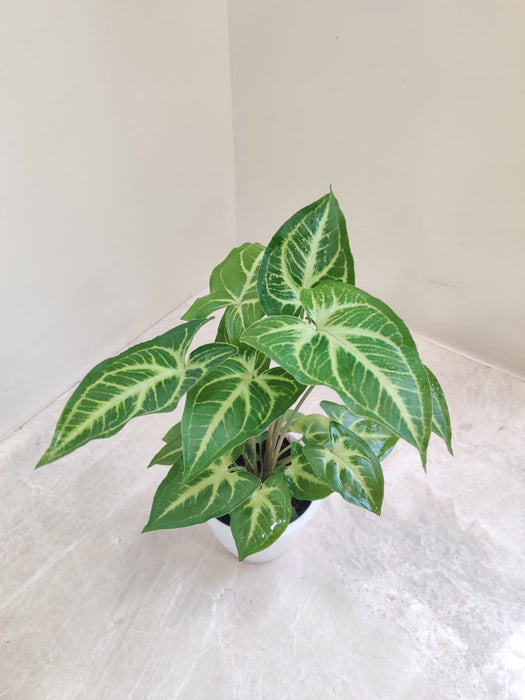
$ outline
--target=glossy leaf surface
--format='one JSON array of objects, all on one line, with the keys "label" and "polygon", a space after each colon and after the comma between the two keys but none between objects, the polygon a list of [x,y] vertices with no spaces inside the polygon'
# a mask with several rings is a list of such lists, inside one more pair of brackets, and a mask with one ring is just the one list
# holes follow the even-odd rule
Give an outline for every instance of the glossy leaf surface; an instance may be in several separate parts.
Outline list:
[{"label": "glossy leaf surface", "polygon": [[429,383],[414,342],[403,321],[384,303],[351,285],[335,282],[321,282],[318,286],[300,294],[309,318],[315,325],[290,316],[264,318],[252,325],[242,336],[242,341],[266,353],[300,381],[306,384],[325,385],[334,389],[354,412],[379,421],[395,434],[418,447],[424,464],[431,425],[432,409]]},{"label": "glossy leaf surface", "polygon": [[205,380],[188,393],[182,420],[182,434],[186,477],[189,481],[213,461],[232,448],[250,438],[260,434],[295,402],[305,388],[282,368],[267,369],[267,357],[251,351],[240,351],[238,355],[230,358],[208,374]]},{"label": "glossy leaf surface", "polygon": [[143,531],[184,527],[205,522],[210,519],[226,514],[237,507],[251,495],[261,484],[260,479],[254,475],[242,469],[229,469],[235,458],[235,454],[227,453],[188,483],[185,483],[180,472],[176,468],[172,468],[160,485],[154,497],[150,519]]},{"label": "glossy leaf surface", "polygon": [[227,333],[225,319],[225,315],[223,314],[220,320],[215,338],[215,342],[226,343],[231,343]]},{"label": "glossy leaf surface", "polygon": [[222,308],[226,308],[223,320],[223,327],[221,333],[226,329],[229,341],[234,344],[238,344],[241,332],[253,322],[264,315],[257,293],[257,279],[264,248],[260,243],[246,243],[232,250],[225,260],[214,269],[210,278],[210,293],[196,300],[184,315],[183,320],[191,320],[197,318],[204,318],[214,311]]},{"label": "glossy leaf surface", "polygon": [[78,386],[67,403],[59,419],[51,444],[39,462],[37,466],[51,462],[69,453],[93,439],[108,437],[116,433],[131,419],[136,416],[173,410],[182,396],[202,378],[211,368],[217,366],[237,351],[234,347],[223,344],[212,344],[203,346],[192,352],[186,361],[186,354],[193,337],[206,319],[183,324],[151,340],[132,347],[117,356],[104,361],[91,370]]},{"label": "glossy leaf surface", "polygon": [[330,193],[299,211],[283,224],[266,248],[260,270],[258,284],[259,297],[264,310],[268,315],[283,314],[298,316],[302,313],[301,291],[312,287],[325,278],[354,283],[354,264],[348,241],[345,220],[334,194]]},{"label": "glossy leaf surface", "polygon": [[330,427],[331,437],[331,444],[321,445],[304,445],[303,451],[312,468],[314,473],[347,501],[380,515],[384,492],[384,482],[383,475],[379,461],[368,446],[366,442],[340,424],[331,421]]},{"label": "glossy leaf surface", "polygon": [[306,500],[317,500],[327,497],[333,489],[315,475],[309,462],[303,452],[303,447],[299,443],[291,442],[291,464],[287,466],[279,467],[274,472],[283,474],[287,482],[288,487],[293,496],[299,499]]},{"label": "glossy leaf surface", "polygon": [[272,475],[239,506],[231,512],[231,529],[241,561],[248,556],[264,549],[271,545],[286,530],[291,516],[291,499],[285,478],[281,475]]},{"label": "glossy leaf surface", "polygon": [[432,431],[444,440],[451,455],[453,454],[451,443],[452,436],[450,419],[448,407],[443,391],[437,379],[428,367],[425,367],[431,389],[432,401]]},{"label": "glossy leaf surface", "polygon": [[322,444],[329,440],[329,418],[320,414],[311,414],[309,415],[302,415],[297,417],[290,426],[290,431],[296,433],[301,434],[303,442],[312,442]]},{"label": "glossy leaf surface", "polygon": [[356,415],[348,407],[328,401],[321,401],[321,407],[332,421],[336,421],[356,434],[365,441],[381,462],[392,450],[399,439],[378,422],[371,419]]}]

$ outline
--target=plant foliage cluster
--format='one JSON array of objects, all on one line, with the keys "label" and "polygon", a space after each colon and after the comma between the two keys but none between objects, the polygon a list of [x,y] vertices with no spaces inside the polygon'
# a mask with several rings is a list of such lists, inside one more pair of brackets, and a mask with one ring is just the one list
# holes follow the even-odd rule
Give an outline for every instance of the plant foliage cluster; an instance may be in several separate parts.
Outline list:
[{"label": "plant foliage cluster", "polygon": [[[270,545],[282,534],[293,517],[292,498],[316,500],[335,492],[347,501],[380,515],[384,489],[381,463],[401,437],[419,450],[424,467],[431,430],[441,437],[451,451],[450,419],[443,392],[435,376],[421,361],[413,339],[405,324],[386,304],[355,286],[354,265],[344,218],[332,191],[286,220],[267,247],[251,242],[234,249],[211,273],[209,294],[196,300],[183,317],[184,323],[152,340],[137,345],[95,366],[76,389],[59,419],[51,444],[37,466],[55,461],[93,439],[112,436],[135,416],[173,410],[185,395],[183,418],[164,436],[164,444],[150,462],[171,467],[155,495],[146,531],[194,525],[228,513],[240,560]],[[331,387],[342,402],[320,402],[324,414],[301,415],[300,406],[316,386]],[[222,309],[216,340],[190,351],[191,342],[200,328]],[[298,436],[287,451],[284,439],[289,432]]]}]

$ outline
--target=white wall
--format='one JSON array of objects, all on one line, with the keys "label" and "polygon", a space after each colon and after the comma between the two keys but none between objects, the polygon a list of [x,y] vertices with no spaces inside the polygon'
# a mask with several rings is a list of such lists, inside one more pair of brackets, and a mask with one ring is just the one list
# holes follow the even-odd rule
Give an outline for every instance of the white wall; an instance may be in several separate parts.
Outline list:
[{"label": "white wall", "polygon": [[[357,264],[358,284],[388,301],[416,331],[515,373],[525,375],[524,189],[525,179],[525,5],[515,0],[469,2],[404,0],[394,3],[348,0],[251,0],[141,1],[4,0],[0,9],[0,435],[21,423],[80,378],[96,362],[113,353],[205,284],[210,270],[235,242],[235,165],[239,238],[266,241],[289,214],[326,191],[331,183],[346,214]],[[229,45],[227,8],[229,9],[236,159],[233,152]]]},{"label": "white wall", "polygon": [[167,1],[71,0],[4,0],[0,10],[0,436],[29,417],[75,382],[95,363],[121,350],[126,343],[204,285],[210,269],[235,242],[234,176],[228,32],[226,0]]},{"label": "white wall", "polygon": [[475,2],[403,0],[389,2],[346,0],[229,0],[237,171],[237,222],[241,239],[267,241],[284,219],[300,207],[325,193],[331,183],[346,215],[357,266],[357,283],[392,304],[413,330],[514,373],[525,375],[525,39],[525,4],[516,0],[479,0]]}]

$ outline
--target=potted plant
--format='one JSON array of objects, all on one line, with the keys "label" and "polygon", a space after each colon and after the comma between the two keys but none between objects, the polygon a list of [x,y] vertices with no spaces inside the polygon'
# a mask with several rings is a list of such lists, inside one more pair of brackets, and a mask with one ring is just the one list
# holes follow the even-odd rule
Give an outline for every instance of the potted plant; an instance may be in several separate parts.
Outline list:
[{"label": "potted plant", "polygon": [[[189,526],[228,515],[240,561],[274,544],[297,514],[293,508],[337,492],[348,502],[380,515],[384,486],[381,463],[401,437],[418,450],[424,467],[431,430],[442,438],[451,452],[451,427],[445,398],[436,377],[422,364],[414,341],[405,324],[386,304],[355,286],[353,261],[344,218],[333,191],[296,213],[280,228],[266,248],[255,242],[236,247],[211,273],[209,294],[196,300],[183,317],[184,323],[149,341],[134,346],[92,368],[74,392],[60,415],[52,441],[36,467],[51,463],[94,439],[110,437],[136,416],[173,410],[185,394],[183,418],[166,433],[163,446],[150,462],[171,467],[155,494],[146,531]],[[324,414],[304,415],[299,412],[304,400],[318,385],[332,388],[342,402],[321,402]],[[222,313],[215,342],[188,350],[196,333],[220,309]]]}]

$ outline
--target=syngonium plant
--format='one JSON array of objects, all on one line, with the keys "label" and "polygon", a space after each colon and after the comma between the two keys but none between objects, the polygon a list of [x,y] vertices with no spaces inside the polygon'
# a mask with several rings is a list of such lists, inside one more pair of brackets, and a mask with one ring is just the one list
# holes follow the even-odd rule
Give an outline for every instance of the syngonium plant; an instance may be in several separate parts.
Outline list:
[{"label": "syngonium plant", "polygon": [[[385,486],[381,464],[400,437],[418,449],[424,467],[431,430],[443,439],[451,452],[451,430],[446,400],[437,379],[421,361],[414,341],[404,322],[386,304],[355,286],[354,267],[344,217],[332,192],[296,213],[278,230],[267,247],[251,242],[236,248],[211,273],[209,294],[196,300],[182,318],[186,322],[149,341],[134,346],[94,367],[77,387],[62,412],[49,447],[38,463],[38,467],[59,459],[93,439],[113,436],[134,416],[172,411],[186,394],[182,419],[165,434],[164,445],[150,462],[171,467],[155,494],[146,531],[185,527],[228,514],[240,560],[273,544],[295,516],[291,499],[316,500],[335,492],[348,502],[380,515]],[[304,415],[298,411],[315,386],[330,387],[343,402],[321,401],[322,414]],[[215,341],[188,351],[196,333],[218,310],[223,310]],[[287,434],[296,436],[288,445]]]}]

